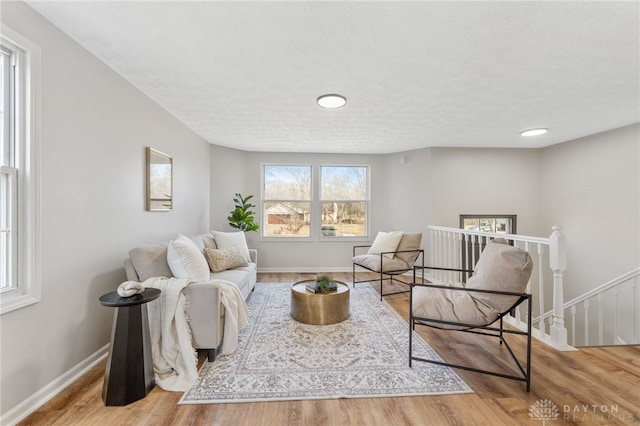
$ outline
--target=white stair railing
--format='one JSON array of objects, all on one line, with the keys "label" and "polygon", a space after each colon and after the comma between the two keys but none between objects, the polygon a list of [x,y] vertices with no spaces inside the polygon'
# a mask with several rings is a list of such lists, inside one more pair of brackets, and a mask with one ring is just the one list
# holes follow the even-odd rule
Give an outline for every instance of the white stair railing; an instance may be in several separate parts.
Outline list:
[{"label": "white stair railing", "polygon": [[[564,303],[563,309],[569,312],[570,321],[569,338],[571,346],[634,344],[640,344],[640,266],[579,296]],[[533,323],[544,322],[539,319],[548,320],[553,316],[553,311],[549,311],[540,317],[531,319]],[[595,322],[597,326],[597,334],[595,337],[589,327]],[[632,322],[620,320],[622,318],[632,318]],[[582,326],[582,333],[576,329]],[[597,316],[593,314],[595,309]]]},{"label": "white stair railing", "polygon": [[[535,262],[534,270],[526,291],[534,295],[534,316],[543,317],[550,311],[550,322],[548,332],[544,321],[538,321],[532,335],[538,339],[560,350],[574,350],[567,342],[567,332],[564,322],[563,277],[566,269],[566,242],[561,226],[554,226],[552,234],[548,237],[538,237],[510,234],[491,233],[435,226],[429,226],[431,253],[430,266],[461,269],[472,269],[488,240],[495,238],[504,238],[512,244],[529,252]],[[429,278],[439,281],[447,282],[462,281],[463,275],[457,272],[453,273],[444,271],[431,271]],[[523,330],[526,325],[526,314],[517,309],[515,315],[506,317],[507,322]],[[550,284],[552,292],[548,292]]]}]

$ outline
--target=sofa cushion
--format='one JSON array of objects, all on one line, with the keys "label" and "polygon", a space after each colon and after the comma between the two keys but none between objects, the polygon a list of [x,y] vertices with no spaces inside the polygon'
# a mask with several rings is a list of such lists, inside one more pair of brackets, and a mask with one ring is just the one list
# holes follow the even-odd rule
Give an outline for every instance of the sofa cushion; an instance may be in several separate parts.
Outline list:
[{"label": "sofa cushion", "polygon": [[205,247],[203,250],[210,268],[212,272],[220,272],[225,270],[248,265],[248,262],[245,260],[243,255],[238,250],[232,249],[211,249]]},{"label": "sofa cushion", "polygon": [[[528,251],[509,245],[504,239],[496,239],[488,243],[482,252],[472,275],[467,281],[466,288],[473,289],[503,291],[520,293],[524,292],[531,274],[533,263]],[[503,312],[510,308],[517,300],[516,296],[501,295],[473,292],[472,296],[499,311]]]},{"label": "sofa cushion", "polygon": [[197,248],[202,252],[204,248],[210,248],[215,249],[217,248],[212,236],[209,232],[206,234],[202,234],[190,236],[189,237],[196,245]]},{"label": "sofa cushion", "polygon": [[388,252],[395,252],[397,249],[401,239],[404,233],[397,231],[385,232],[379,231],[374,241],[367,254],[372,255],[378,255],[382,253],[385,253],[383,256],[390,258],[394,257],[394,253],[386,253]]},{"label": "sofa cushion", "polygon": [[167,250],[167,260],[170,269],[174,277],[179,278],[186,278],[198,282],[204,282],[208,280],[210,272],[209,267],[205,258],[196,245],[191,239],[179,233],[177,238],[169,242]]},{"label": "sofa cushion", "polygon": [[242,253],[246,261],[249,262],[251,260],[244,232],[240,231],[236,232],[228,232],[212,231],[211,233],[213,236],[216,245],[218,249],[235,249]]},{"label": "sofa cushion", "polygon": [[129,251],[129,256],[138,276],[139,280],[142,282],[152,277],[173,277],[167,261],[167,253],[168,243],[155,244],[147,245],[134,248]]},{"label": "sofa cushion", "polygon": [[248,297],[256,282],[256,276],[257,264],[250,262],[247,266],[230,269],[216,273],[211,273],[210,280],[214,280],[219,279],[229,281],[235,284],[240,290],[245,299]]}]

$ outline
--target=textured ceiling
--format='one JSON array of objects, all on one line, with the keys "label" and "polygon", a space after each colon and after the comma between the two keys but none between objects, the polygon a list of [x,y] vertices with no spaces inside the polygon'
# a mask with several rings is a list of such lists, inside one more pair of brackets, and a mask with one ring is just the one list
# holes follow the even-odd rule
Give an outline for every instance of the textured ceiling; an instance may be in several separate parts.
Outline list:
[{"label": "textured ceiling", "polygon": [[[640,121],[640,2],[146,2],[26,2],[212,144],[250,151],[361,153],[389,153],[434,146],[475,147],[543,147]],[[342,93],[349,101],[344,108],[326,111],[316,105],[316,97],[328,93]],[[518,132],[535,127],[549,127],[547,135],[524,139]]]}]

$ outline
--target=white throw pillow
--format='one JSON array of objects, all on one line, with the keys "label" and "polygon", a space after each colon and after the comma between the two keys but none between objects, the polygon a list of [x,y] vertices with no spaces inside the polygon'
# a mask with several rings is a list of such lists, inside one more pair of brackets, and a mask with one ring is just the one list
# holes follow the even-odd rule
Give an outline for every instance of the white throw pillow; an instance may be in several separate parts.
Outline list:
[{"label": "white throw pillow", "polygon": [[244,257],[247,262],[251,261],[247,244],[244,232],[240,231],[236,232],[229,232],[211,231],[217,247],[219,249],[234,249],[240,252]]},{"label": "white throw pillow", "polygon": [[368,252],[368,254],[378,255],[385,252],[384,257],[391,258],[395,257],[393,253],[386,253],[387,252],[392,252],[396,251],[402,238],[403,233],[399,231],[384,232],[380,231],[377,235],[373,243]]},{"label": "white throw pillow", "polygon": [[196,282],[208,282],[210,277],[209,267],[206,259],[192,240],[180,233],[177,238],[169,242],[167,250],[167,262],[174,277],[179,278],[186,278]]}]

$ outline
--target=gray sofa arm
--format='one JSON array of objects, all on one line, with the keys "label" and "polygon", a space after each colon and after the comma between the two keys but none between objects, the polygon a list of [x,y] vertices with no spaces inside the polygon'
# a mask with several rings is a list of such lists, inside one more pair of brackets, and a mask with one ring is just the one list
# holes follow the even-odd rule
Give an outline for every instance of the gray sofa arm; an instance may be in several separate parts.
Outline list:
[{"label": "gray sofa arm", "polygon": [[[187,314],[193,338],[192,344],[196,348],[214,349],[219,347],[223,335],[224,323],[224,309],[220,302],[219,284],[208,282],[206,283],[193,283],[186,287],[185,292],[187,299]],[[127,280],[139,282],[139,277],[130,258],[126,258],[124,263]],[[212,323],[216,326],[211,327]]]},{"label": "gray sofa arm", "polygon": [[[224,323],[224,309],[221,303],[220,297],[219,284],[212,282],[205,283],[193,283],[187,286],[185,290],[185,294],[187,298],[187,313],[192,334],[194,348],[218,348],[223,335]],[[214,327],[210,326],[213,324],[217,325]]]},{"label": "gray sofa arm", "polygon": [[257,250],[255,249],[249,249],[249,252],[250,258],[252,262],[257,264]]}]

